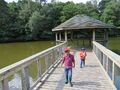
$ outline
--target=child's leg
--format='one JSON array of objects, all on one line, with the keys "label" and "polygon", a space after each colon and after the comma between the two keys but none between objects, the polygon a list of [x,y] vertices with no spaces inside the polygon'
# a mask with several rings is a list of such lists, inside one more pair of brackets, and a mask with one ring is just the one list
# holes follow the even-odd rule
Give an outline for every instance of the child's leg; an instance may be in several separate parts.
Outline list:
[{"label": "child's leg", "polygon": [[83,60],[80,60],[80,68],[82,68]]},{"label": "child's leg", "polygon": [[69,68],[68,75],[69,82],[73,81],[72,80],[72,68]]},{"label": "child's leg", "polygon": [[83,64],[85,67],[85,61],[84,59]]},{"label": "child's leg", "polygon": [[72,68],[69,68],[69,83],[71,87],[73,86],[72,81],[71,83],[72,79]]},{"label": "child's leg", "polygon": [[67,85],[68,81],[68,70],[69,69],[65,68],[65,74],[66,80],[65,82]]}]

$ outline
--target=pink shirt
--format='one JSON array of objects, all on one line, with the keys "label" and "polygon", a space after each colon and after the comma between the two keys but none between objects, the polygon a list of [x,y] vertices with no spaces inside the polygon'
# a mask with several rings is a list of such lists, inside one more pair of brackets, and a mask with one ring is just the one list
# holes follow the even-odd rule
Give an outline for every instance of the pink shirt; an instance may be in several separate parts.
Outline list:
[{"label": "pink shirt", "polygon": [[64,67],[67,68],[72,68],[72,63],[75,62],[74,57],[74,56],[70,54],[68,55],[64,55],[63,59],[62,60],[62,65],[64,62]]}]

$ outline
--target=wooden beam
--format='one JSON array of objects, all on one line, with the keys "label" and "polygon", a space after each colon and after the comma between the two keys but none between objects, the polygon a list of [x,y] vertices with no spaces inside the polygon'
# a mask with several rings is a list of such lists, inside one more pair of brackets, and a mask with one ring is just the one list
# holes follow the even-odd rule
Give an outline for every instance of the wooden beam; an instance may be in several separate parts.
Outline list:
[{"label": "wooden beam", "polygon": [[56,42],[58,39],[58,33],[57,32],[55,33],[56,37]]},{"label": "wooden beam", "polygon": [[4,79],[2,82],[2,90],[9,90],[8,79]]},{"label": "wooden beam", "polygon": [[29,90],[30,89],[30,85],[29,76],[28,67],[24,67],[26,68],[23,68],[22,73],[22,90]]},{"label": "wooden beam", "polygon": [[67,41],[67,31],[65,31],[65,41]]},{"label": "wooden beam", "polygon": [[93,41],[95,41],[95,30],[93,30]]}]

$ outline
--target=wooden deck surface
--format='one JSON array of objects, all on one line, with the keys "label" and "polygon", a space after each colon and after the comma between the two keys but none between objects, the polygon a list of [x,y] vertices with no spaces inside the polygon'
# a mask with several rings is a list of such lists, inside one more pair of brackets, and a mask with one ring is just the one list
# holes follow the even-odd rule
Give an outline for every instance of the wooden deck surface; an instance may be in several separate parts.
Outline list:
[{"label": "wooden deck surface", "polygon": [[64,72],[64,68],[61,68],[59,64],[58,66],[43,84],[39,83],[41,85],[36,89],[33,90],[113,90],[113,89],[110,83],[106,77],[102,69],[99,64],[98,60],[94,54],[92,53],[94,52],[87,52],[86,65],[84,68],[80,68],[79,63],[79,54],[76,50],[75,55],[76,65],[74,69],[73,67],[73,77],[72,81],[73,83],[73,87],[69,87],[71,86],[68,84],[63,83],[65,82]]}]

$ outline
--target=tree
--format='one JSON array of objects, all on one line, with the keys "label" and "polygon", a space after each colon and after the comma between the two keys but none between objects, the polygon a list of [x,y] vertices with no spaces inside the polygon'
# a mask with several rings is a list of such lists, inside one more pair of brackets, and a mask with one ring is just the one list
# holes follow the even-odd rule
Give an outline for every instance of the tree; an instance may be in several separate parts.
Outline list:
[{"label": "tree", "polygon": [[9,16],[9,9],[6,2],[4,0],[0,0],[0,40],[4,40],[5,38],[6,33],[7,34],[8,27],[7,23],[9,19],[8,20]]},{"label": "tree", "polygon": [[41,36],[43,32],[43,28],[45,25],[44,26],[45,21],[45,17],[40,15],[41,14],[37,11],[35,11],[30,18],[29,22],[28,22],[30,30],[31,30],[33,39],[35,40],[39,38],[40,36],[40,34]]},{"label": "tree", "polygon": [[120,1],[113,1],[109,2],[107,6],[104,10],[102,16],[101,14],[101,18],[104,22],[109,23],[116,26],[120,26]]},{"label": "tree", "polygon": [[[59,18],[61,18],[61,22],[63,22],[72,17],[75,15],[82,13],[81,10],[83,9],[79,7],[81,6],[79,5],[77,5],[72,2],[67,2],[65,6],[64,6],[62,11],[61,12],[62,16]],[[83,6],[83,8],[84,8],[84,7]]]},{"label": "tree", "polygon": [[98,6],[100,12],[103,13],[104,10],[108,4],[111,0],[101,0],[101,1]]},{"label": "tree", "polygon": [[95,1],[95,5],[93,2],[90,1],[86,3],[86,9],[87,7],[86,13],[87,15],[93,17],[97,19],[99,19],[100,14],[97,8],[96,3]]}]

